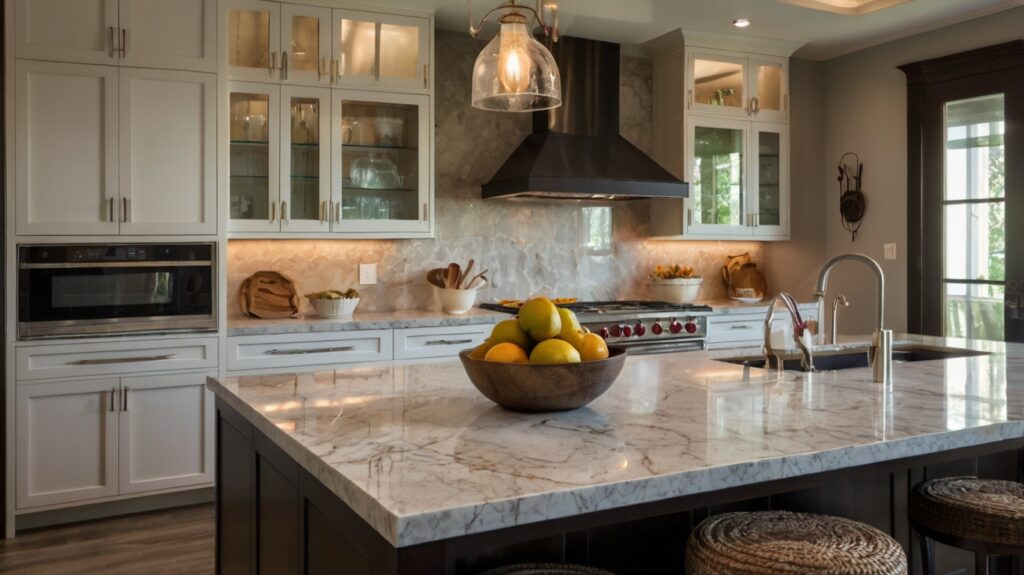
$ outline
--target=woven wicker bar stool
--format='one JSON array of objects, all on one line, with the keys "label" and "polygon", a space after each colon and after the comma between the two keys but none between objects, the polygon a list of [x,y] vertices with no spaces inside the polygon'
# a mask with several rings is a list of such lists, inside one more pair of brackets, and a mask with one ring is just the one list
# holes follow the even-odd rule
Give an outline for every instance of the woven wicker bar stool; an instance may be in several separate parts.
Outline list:
[{"label": "woven wicker bar stool", "polygon": [[610,572],[590,567],[567,564],[536,563],[534,564],[522,564],[506,566],[488,570],[479,575],[615,575]]},{"label": "woven wicker bar stool", "polygon": [[1020,573],[1024,554],[1024,484],[1008,481],[979,479],[975,477],[957,477],[925,481],[915,487],[911,495],[910,504],[911,525],[921,534],[921,544],[925,575],[934,575],[933,541],[975,552],[975,575],[988,574],[988,556],[1013,556],[1013,573]]},{"label": "woven wicker bar stool", "polygon": [[748,513],[729,513],[711,517],[701,523],[691,536],[687,548],[686,566],[688,575],[905,575],[908,571],[905,553],[898,543],[882,532],[870,526],[843,518],[821,515],[780,511]]}]

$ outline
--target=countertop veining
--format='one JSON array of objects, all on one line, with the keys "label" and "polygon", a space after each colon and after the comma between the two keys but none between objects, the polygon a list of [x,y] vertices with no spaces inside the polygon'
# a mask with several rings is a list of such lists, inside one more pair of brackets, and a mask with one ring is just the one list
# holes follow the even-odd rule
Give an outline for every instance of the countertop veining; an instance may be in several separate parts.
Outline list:
[{"label": "countertop veining", "polygon": [[234,316],[228,318],[227,336],[334,332],[341,331],[435,327],[483,324],[493,324],[510,317],[506,314],[478,308],[474,308],[461,315],[451,315],[442,311],[406,310],[375,312],[355,312],[352,317],[332,319],[312,315],[281,319],[264,319]]}]

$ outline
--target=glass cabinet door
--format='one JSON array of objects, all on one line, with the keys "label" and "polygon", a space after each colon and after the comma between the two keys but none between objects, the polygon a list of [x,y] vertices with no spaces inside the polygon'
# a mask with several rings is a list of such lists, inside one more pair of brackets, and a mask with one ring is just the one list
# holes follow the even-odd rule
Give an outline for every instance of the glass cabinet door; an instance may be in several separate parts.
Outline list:
[{"label": "glass cabinet door", "polygon": [[787,61],[783,59],[752,59],[750,65],[750,79],[751,91],[755,99],[753,103],[753,116],[758,119],[765,120],[785,120],[788,115],[788,96]]},{"label": "glass cabinet door", "polygon": [[333,138],[334,143],[332,173],[336,192],[333,219],[333,230],[346,232],[429,232],[429,98],[425,96],[344,91],[336,90],[334,96]]},{"label": "glass cabinet door", "polygon": [[334,42],[333,51],[336,69],[336,81],[340,84],[372,84],[394,87],[417,88],[427,88],[427,65],[429,53],[429,29],[427,20],[420,18],[373,14],[340,10],[334,10]]},{"label": "glass cabinet door", "polygon": [[281,4],[282,72],[282,80],[301,83],[329,83],[331,76],[330,71],[331,49],[331,10],[327,8],[290,4]]},{"label": "glass cabinet door", "polygon": [[323,88],[284,87],[282,91],[282,108],[281,203],[279,208],[282,232],[329,231],[330,171],[329,147],[324,147],[324,141],[330,139],[330,89]]},{"label": "glass cabinet door", "polygon": [[690,180],[690,197],[687,205],[686,228],[689,232],[713,235],[727,235],[750,234],[749,225],[750,221],[747,194],[747,160],[750,123],[736,120],[694,118],[689,131],[689,149],[693,150],[689,168]]},{"label": "glass cabinet door", "polygon": [[230,229],[234,231],[275,231],[279,229],[278,219],[279,187],[278,171],[279,167],[279,141],[280,123],[277,117],[279,109],[279,87],[271,85],[239,83],[235,82],[230,85],[230,153],[229,157]]},{"label": "glass cabinet door", "polygon": [[689,108],[696,111],[721,115],[748,115],[749,96],[747,83],[746,58],[712,54],[694,53],[689,57],[690,80],[691,84],[687,95]]},{"label": "glass cabinet door", "polygon": [[228,11],[228,39],[227,43],[229,71],[231,78],[264,81],[277,78],[279,66],[280,24],[280,4],[258,0],[231,0]]},{"label": "glass cabinet door", "polygon": [[771,125],[755,122],[751,153],[756,169],[752,174],[752,187],[756,201],[753,220],[754,234],[767,236],[784,235],[788,229],[787,217],[788,213],[788,131],[785,125]]}]

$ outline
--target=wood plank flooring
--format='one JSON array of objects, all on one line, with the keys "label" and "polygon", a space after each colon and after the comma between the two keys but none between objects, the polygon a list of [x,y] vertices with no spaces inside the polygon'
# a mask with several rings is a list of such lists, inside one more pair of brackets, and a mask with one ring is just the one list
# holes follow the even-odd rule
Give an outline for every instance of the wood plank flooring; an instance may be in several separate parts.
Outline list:
[{"label": "wood plank flooring", "polygon": [[192,574],[214,574],[214,508],[212,503],[188,507],[37,530],[24,533],[11,540],[0,539],[0,574],[82,575],[87,574],[121,575]]}]

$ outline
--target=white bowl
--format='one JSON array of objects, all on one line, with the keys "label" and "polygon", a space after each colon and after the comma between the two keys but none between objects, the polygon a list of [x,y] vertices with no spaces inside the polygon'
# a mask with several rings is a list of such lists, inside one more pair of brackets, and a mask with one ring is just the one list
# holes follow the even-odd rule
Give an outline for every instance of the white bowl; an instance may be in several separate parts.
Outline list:
[{"label": "white bowl", "polygon": [[679,304],[692,303],[697,299],[702,282],[702,278],[697,277],[695,278],[657,279],[653,280],[653,286],[656,299],[670,303]]},{"label": "white bowl", "polygon": [[455,315],[463,314],[473,307],[477,292],[476,288],[472,290],[448,288],[440,288],[434,285],[434,289],[441,303],[443,310],[447,313]]},{"label": "white bowl", "polygon": [[317,314],[322,317],[331,319],[340,318],[351,317],[360,300],[360,298],[340,299],[307,298]]}]

